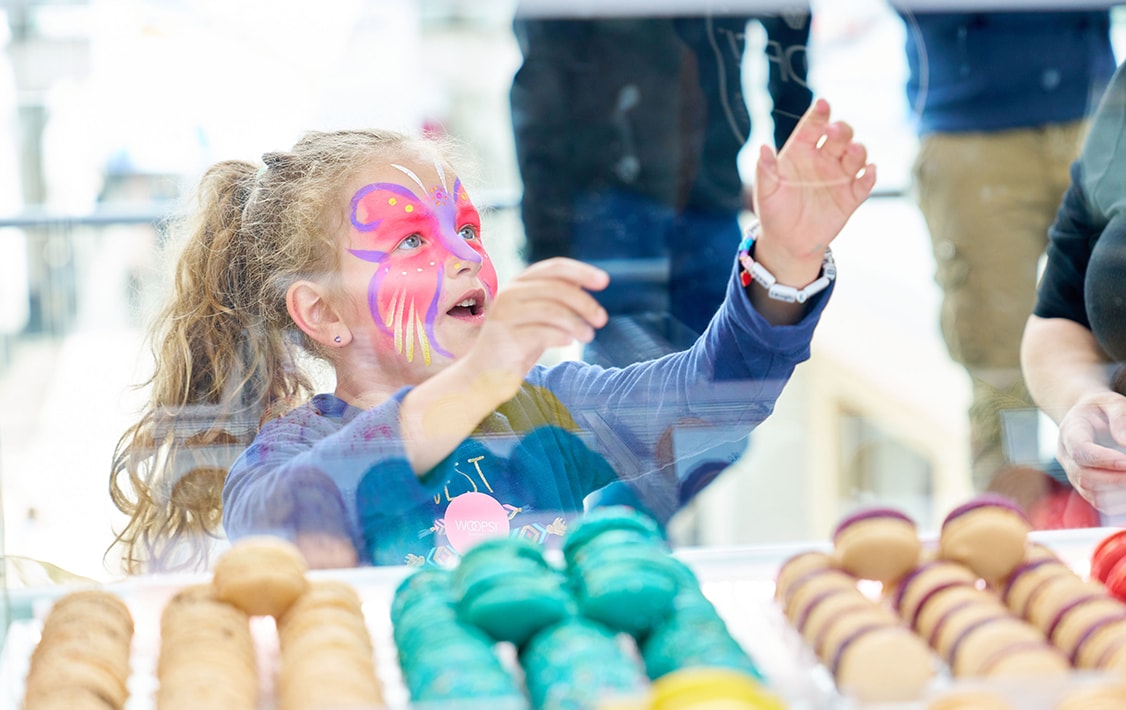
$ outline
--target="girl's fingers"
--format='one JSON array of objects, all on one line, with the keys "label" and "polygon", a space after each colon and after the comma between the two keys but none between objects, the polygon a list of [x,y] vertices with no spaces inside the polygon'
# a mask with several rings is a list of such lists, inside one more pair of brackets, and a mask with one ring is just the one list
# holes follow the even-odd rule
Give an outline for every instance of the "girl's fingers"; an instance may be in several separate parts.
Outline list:
[{"label": "girl's fingers", "polygon": [[514,279],[524,281],[542,279],[555,279],[583,289],[598,291],[604,289],[609,283],[609,274],[603,270],[590,264],[566,257],[554,257],[533,263]]},{"label": "girl's fingers", "polygon": [[843,157],[851,144],[853,136],[853,130],[849,124],[842,122],[836,122],[826,126],[825,139],[819,149],[825,154],[835,159],[839,159]]},{"label": "girl's fingers", "polygon": [[877,179],[876,165],[870,163],[863,167],[864,172],[859,178],[853,181],[853,194],[858,203],[863,201],[869,197],[873,190]]},{"label": "girl's fingers", "polygon": [[851,143],[845,151],[840,160],[843,172],[851,179],[856,177],[859,173],[861,169],[865,167],[867,160],[867,153],[866,149],[862,144],[856,143]]},{"label": "girl's fingers", "polygon": [[[602,327],[608,320],[607,312],[590,293],[570,283],[552,279],[542,279],[530,280],[526,279],[518,282],[514,280],[502,294],[506,301],[513,303],[511,308],[529,312],[534,317],[536,311],[542,309],[562,309],[572,314],[578,319],[593,327]],[[515,317],[523,319],[528,316],[520,315]]]},{"label": "girl's fingers", "polygon": [[546,327],[565,333],[570,338],[578,339],[585,342],[593,338],[594,328],[590,323],[574,310],[557,301],[549,300],[544,300],[534,304],[533,308],[525,309],[521,316],[512,324],[518,327]]},{"label": "girl's fingers", "polygon": [[826,100],[818,98],[814,101],[799,121],[786,143],[792,141],[812,147],[816,146],[825,132],[829,122],[830,108]]},{"label": "girl's fingers", "polygon": [[777,157],[774,151],[770,146],[763,144],[760,148],[760,154],[756,166],[755,186],[759,194],[765,196],[772,194],[780,186],[780,178],[778,170]]}]

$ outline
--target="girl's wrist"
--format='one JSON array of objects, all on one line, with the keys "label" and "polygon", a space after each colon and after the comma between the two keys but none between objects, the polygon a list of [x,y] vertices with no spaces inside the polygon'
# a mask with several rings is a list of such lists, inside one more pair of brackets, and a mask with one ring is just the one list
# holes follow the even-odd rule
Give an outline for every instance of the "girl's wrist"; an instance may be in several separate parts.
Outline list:
[{"label": "girl's wrist", "polygon": [[764,234],[762,227],[755,223],[749,229],[740,251],[748,244],[748,240],[753,242],[753,259],[773,276],[776,282],[799,290],[809,285],[821,276],[825,260],[826,247],[817,248],[802,254],[796,254],[791,250],[782,247],[779,240]]}]

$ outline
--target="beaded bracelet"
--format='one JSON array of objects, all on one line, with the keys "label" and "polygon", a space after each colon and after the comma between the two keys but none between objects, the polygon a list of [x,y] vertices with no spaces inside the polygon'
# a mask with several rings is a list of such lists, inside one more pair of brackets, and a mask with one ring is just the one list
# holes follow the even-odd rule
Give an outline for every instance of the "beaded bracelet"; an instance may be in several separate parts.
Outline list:
[{"label": "beaded bracelet", "polygon": [[739,245],[738,259],[743,268],[740,273],[740,282],[745,288],[753,281],[757,281],[766,289],[769,298],[788,303],[805,303],[809,298],[826,289],[836,276],[836,269],[830,248],[826,248],[824,254],[821,275],[811,283],[801,289],[777,283],[777,279],[750,255],[758,234],[759,224],[756,220],[748,229],[744,238]]}]

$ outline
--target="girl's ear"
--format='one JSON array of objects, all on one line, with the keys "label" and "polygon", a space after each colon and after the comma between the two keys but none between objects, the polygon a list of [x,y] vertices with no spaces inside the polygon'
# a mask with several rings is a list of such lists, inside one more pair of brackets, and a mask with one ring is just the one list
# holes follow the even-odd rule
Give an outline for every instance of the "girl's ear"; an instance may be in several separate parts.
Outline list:
[{"label": "girl's ear", "polygon": [[287,289],[286,300],[287,310],[297,326],[315,341],[327,347],[342,347],[351,341],[351,332],[327,298],[322,286],[310,281],[302,280],[294,283]]}]

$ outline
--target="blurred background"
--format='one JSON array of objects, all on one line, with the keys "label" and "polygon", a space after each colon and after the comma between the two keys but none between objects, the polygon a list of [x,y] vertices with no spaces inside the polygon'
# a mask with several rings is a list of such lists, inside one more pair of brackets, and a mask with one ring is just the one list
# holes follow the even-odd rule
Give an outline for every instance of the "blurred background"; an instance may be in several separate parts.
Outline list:
[{"label": "blurred background", "polygon": [[[120,520],[107,495],[112,450],[139,406],[151,361],[142,329],[165,284],[160,225],[206,166],[222,158],[258,159],[263,152],[289,146],[305,130],[369,126],[449,132],[470,148],[478,165],[473,198],[489,207],[485,229],[503,281],[522,266],[521,180],[515,155],[508,94],[522,57],[512,30],[516,0],[270,0],[6,0],[0,4],[0,485],[4,551],[11,561],[40,560],[82,577],[118,577],[116,561],[102,558]],[[841,278],[814,340],[812,360],[800,366],[769,421],[756,430],[746,453],[673,522],[678,542],[687,545],[750,545],[825,538],[841,513],[878,500],[905,508],[928,530],[970,492],[966,413],[971,392],[967,376],[948,356],[938,328],[939,293],[925,225],[909,194],[916,139],[913,110],[906,98],[905,22],[883,0],[815,1],[807,54],[809,87],[853,125],[879,169],[878,193],[863,206],[833,246]],[[753,124],[744,166],[749,176],[757,145],[771,141],[772,119],[765,81],[772,58],[761,26],[749,23],[742,78]],[[640,14],[678,12],[675,0],[550,3],[527,2],[523,11]],[[724,9],[784,9],[784,3],[726,3]],[[1123,46],[1118,9],[1112,14],[1116,50]]]}]

